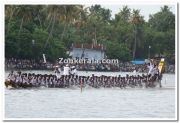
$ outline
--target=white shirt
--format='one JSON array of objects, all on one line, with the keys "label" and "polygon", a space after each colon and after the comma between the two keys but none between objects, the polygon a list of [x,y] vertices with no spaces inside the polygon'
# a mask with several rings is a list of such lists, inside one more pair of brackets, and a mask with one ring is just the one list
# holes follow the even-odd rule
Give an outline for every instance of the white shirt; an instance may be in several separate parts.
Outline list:
[{"label": "white shirt", "polygon": [[64,68],[63,75],[69,75],[70,68],[65,66]]},{"label": "white shirt", "polygon": [[28,78],[26,77],[23,78],[23,83],[24,83],[28,82]]},{"label": "white shirt", "polygon": [[53,78],[53,82],[56,86],[57,82],[55,79],[54,80]]},{"label": "white shirt", "polygon": [[14,82],[15,82],[16,78],[13,74],[11,77],[10,75],[10,80]]},{"label": "white shirt", "polygon": [[152,73],[153,77],[156,73],[157,75],[159,70],[157,69],[159,68],[154,67],[156,68],[153,68]]},{"label": "white shirt", "polygon": [[70,72],[72,73],[70,74],[77,75],[77,70],[75,69]]},{"label": "white shirt", "polygon": [[148,67],[149,70],[148,75],[151,74],[152,74],[153,70],[153,65],[151,63]]},{"label": "white shirt", "polygon": [[33,76],[30,82],[31,83],[34,85],[36,84],[36,81],[34,77]]},{"label": "white shirt", "polygon": [[19,76],[17,76],[16,80],[16,84],[17,83],[21,81],[21,77]]},{"label": "white shirt", "polygon": [[59,78],[61,77],[61,73],[60,69],[57,70],[60,72],[55,72],[56,77]]}]

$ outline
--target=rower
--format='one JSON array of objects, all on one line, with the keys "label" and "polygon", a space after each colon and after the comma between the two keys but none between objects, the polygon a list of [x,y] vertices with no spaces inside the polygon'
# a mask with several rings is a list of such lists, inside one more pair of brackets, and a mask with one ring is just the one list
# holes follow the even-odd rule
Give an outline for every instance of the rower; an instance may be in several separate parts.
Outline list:
[{"label": "rower", "polygon": [[11,71],[9,75],[8,76],[8,81],[12,80],[14,77],[14,71]]},{"label": "rower", "polygon": [[68,63],[64,68],[63,75],[69,75],[70,73],[70,69]]},{"label": "rower", "polygon": [[54,73],[55,72],[57,78],[60,78],[61,76],[61,70],[59,66],[57,64],[55,67]]},{"label": "rower", "polygon": [[154,66],[152,61],[150,59],[150,63],[148,63],[148,66],[147,66],[149,70],[148,73],[148,77],[151,77]]},{"label": "rower", "polygon": [[14,86],[15,85],[16,77],[17,76],[15,76],[13,71],[11,71],[11,72],[8,76],[7,80],[5,81],[5,85],[7,88],[10,84],[10,86]]},{"label": "rower", "polygon": [[152,71],[152,76],[155,76],[156,79],[159,75],[159,70],[157,65],[154,65],[154,67]]},{"label": "rower", "polygon": [[76,66],[72,66],[71,69],[70,73],[72,74],[70,75],[77,75],[77,71],[75,67]]}]

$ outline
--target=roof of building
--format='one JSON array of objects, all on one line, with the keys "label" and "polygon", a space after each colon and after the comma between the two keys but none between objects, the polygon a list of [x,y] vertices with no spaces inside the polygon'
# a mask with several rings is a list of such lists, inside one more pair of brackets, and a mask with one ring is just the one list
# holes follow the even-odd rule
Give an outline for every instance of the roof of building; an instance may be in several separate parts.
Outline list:
[{"label": "roof of building", "polygon": [[100,50],[106,50],[106,47],[102,44],[92,44],[94,43],[90,44],[84,43],[85,44],[75,43],[73,45],[72,43],[72,48],[83,48],[87,49]]}]

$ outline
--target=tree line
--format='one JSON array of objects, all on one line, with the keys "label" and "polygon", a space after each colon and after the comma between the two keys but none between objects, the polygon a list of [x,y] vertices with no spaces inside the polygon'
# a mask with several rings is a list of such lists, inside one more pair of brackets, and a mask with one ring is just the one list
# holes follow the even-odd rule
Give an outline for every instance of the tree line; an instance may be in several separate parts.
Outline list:
[{"label": "tree line", "polygon": [[5,57],[8,58],[14,57],[19,58],[35,59],[37,60],[42,58],[42,54],[45,53],[48,60],[53,61],[60,57],[68,57],[67,52],[72,43],[91,43],[95,40],[98,43],[106,45],[106,54],[108,58],[118,59],[122,61],[128,61],[134,59],[142,59],[155,56],[156,55],[164,55],[170,63],[175,63],[175,15],[170,11],[170,7],[166,6],[161,7],[161,10],[155,14],[149,15],[149,20],[146,22],[138,9],[131,10],[128,6],[124,6],[112,19],[111,10],[104,8],[100,5],[93,5],[89,7],[82,5],[5,5]]}]

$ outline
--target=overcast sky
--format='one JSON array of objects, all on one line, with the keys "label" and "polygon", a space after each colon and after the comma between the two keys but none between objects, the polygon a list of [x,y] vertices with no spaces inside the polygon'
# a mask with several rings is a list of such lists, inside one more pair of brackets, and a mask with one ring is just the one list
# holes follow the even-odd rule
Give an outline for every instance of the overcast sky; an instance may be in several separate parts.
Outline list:
[{"label": "overcast sky", "polygon": [[[138,9],[140,10],[140,14],[145,17],[143,18],[147,21],[148,21],[150,13],[151,14],[153,14],[159,11],[160,11],[161,7],[163,7],[163,5],[128,5],[129,8],[134,9]],[[107,8],[111,10],[113,12],[111,12],[113,19],[114,17],[114,15],[118,13],[120,10],[121,9],[122,9],[124,5],[105,5],[101,4],[101,5],[103,8]],[[175,12],[175,5],[167,5],[172,9],[170,9],[174,14]]]}]

